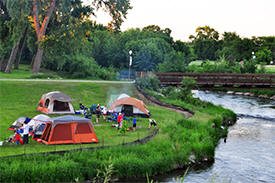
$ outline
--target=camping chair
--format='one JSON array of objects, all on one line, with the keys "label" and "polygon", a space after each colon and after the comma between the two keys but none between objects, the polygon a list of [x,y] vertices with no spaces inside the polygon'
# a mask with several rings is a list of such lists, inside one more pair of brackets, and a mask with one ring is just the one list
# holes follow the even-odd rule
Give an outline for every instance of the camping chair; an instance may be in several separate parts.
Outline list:
[{"label": "camping chair", "polygon": [[117,122],[117,120],[118,114],[115,112],[114,112],[110,114],[114,117],[110,117],[109,115],[108,120],[108,121],[112,121],[111,122],[113,121]]},{"label": "camping chair", "polygon": [[123,116],[123,120],[132,121],[130,119],[125,116]]}]

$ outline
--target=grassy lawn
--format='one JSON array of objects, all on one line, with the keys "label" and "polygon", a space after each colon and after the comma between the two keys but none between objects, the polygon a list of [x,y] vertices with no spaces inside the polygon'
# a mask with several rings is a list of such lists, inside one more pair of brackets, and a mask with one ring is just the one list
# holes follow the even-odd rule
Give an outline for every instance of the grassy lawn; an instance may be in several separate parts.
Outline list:
[{"label": "grassy lawn", "polygon": [[275,74],[275,65],[267,65],[265,66],[266,72],[266,73],[273,74]]},{"label": "grassy lawn", "polygon": [[0,72],[0,79],[27,79],[38,78],[45,79],[49,78],[54,79],[59,79],[60,77],[55,73],[42,68],[40,73],[36,75],[32,75],[32,70],[30,66],[31,65],[20,64],[19,67],[19,69],[17,70],[12,69],[11,73],[8,74],[3,72]]},{"label": "grassy lawn", "polygon": [[[203,62],[202,60],[194,60],[196,61],[192,61],[192,62],[188,64],[191,65],[196,65],[200,66]],[[210,61],[211,64],[214,64],[215,61]]]},{"label": "grassy lawn", "polygon": [[[4,82],[0,82],[0,109],[1,107],[0,116],[0,141],[7,140],[9,136],[14,133],[7,128],[18,118],[24,116],[31,118],[41,113],[36,110],[38,102],[42,94],[52,91],[61,91],[70,96],[74,99],[73,104],[75,110],[79,110],[79,102],[88,107],[94,104],[99,104],[106,105],[111,97],[122,93],[126,93],[133,96],[132,91],[134,86],[129,84],[104,84],[72,83],[62,83],[52,82],[48,83],[36,82]],[[105,122],[102,117],[99,121],[100,126],[94,126],[99,143],[97,144],[67,145],[47,146],[43,144],[40,144],[35,141],[30,140],[30,144],[26,146],[25,152],[30,153],[52,151],[57,151],[69,149],[100,146],[105,145],[115,145],[136,140],[147,136],[152,130],[148,132],[148,119],[142,118],[138,118],[137,124],[138,128],[136,132],[127,132],[125,136],[122,136],[115,128],[111,127],[112,123],[110,122]],[[154,118],[161,123],[158,125],[161,126],[162,122],[167,124],[183,116],[174,112],[152,106],[148,106]],[[24,153],[24,147],[20,145],[10,144],[6,144],[0,148],[0,156],[4,156]],[[92,121],[95,122],[95,115],[93,115]]]}]

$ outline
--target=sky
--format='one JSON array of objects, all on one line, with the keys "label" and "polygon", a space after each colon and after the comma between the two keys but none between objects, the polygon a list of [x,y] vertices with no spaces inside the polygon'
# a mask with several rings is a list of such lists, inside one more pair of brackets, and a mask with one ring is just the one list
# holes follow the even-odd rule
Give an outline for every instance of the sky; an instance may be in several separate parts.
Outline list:
[{"label": "sky", "polygon": [[[275,36],[275,0],[130,0],[131,6],[133,7],[128,13],[127,18],[121,26],[121,30],[124,31],[131,28],[142,28],[149,25],[159,25],[162,29],[169,28],[173,31],[171,34],[174,40],[189,41],[189,35],[195,34],[196,27],[208,25],[213,28],[221,34],[224,32],[235,32],[242,37],[246,37],[251,38],[251,36]],[[91,17],[99,23],[106,25],[110,20],[108,14],[101,11],[97,13],[97,17]],[[90,0],[83,0],[85,4]]]}]

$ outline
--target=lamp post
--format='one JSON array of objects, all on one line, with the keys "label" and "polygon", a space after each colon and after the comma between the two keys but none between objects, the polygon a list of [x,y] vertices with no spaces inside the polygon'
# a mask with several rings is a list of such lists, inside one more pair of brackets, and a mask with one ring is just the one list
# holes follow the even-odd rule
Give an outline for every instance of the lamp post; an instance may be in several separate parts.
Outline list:
[{"label": "lamp post", "polygon": [[257,58],[256,57],[254,51],[252,51],[252,58],[253,60]]},{"label": "lamp post", "polygon": [[128,80],[130,80],[130,68],[132,64],[132,50],[129,50],[129,57],[130,55],[129,60],[130,58],[129,63],[129,69],[128,76]]}]

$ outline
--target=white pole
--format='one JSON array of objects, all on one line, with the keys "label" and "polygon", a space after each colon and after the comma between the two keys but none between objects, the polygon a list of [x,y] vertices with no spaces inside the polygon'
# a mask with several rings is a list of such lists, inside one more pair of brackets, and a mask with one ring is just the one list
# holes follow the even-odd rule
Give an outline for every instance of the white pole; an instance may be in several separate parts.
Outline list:
[{"label": "white pole", "polygon": [[129,67],[128,76],[128,80],[130,80],[130,68],[132,64],[132,50],[129,50],[130,59],[129,62]]}]

